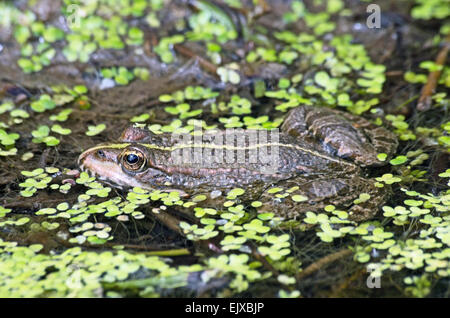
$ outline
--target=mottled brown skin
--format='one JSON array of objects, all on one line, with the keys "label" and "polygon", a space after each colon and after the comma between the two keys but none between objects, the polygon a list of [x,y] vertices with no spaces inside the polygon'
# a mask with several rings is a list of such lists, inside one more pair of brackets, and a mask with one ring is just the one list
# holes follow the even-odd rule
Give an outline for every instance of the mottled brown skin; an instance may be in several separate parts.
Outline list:
[{"label": "mottled brown skin", "polygon": [[[195,165],[182,165],[173,161],[172,154],[174,143],[169,134],[156,135],[144,129],[129,127],[121,136],[118,143],[106,143],[87,150],[80,156],[79,161],[81,167],[97,175],[101,179],[120,187],[129,187],[138,186],[148,189],[176,190],[186,197],[191,197],[198,194],[205,194],[208,198],[204,204],[221,206],[228,191],[238,187],[246,189],[245,194],[239,197],[243,203],[258,199],[264,204],[260,210],[273,212],[282,217],[294,218],[308,211],[317,211],[330,204],[348,211],[351,219],[358,221],[373,217],[377,212],[380,205],[385,201],[388,189],[374,187],[374,179],[363,178],[363,168],[383,165],[377,158],[377,153],[393,154],[397,146],[397,140],[391,132],[373,124],[361,117],[328,108],[301,106],[290,111],[281,128],[279,139],[279,162],[277,170],[271,173],[261,173],[260,164],[245,162],[238,165],[230,165],[223,162],[214,164],[207,158]],[[290,195],[301,194],[309,199],[304,202],[294,202],[291,197],[279,198],[267,191],[274,186],[288,189],[296,186],[300,187]],[[131,153],[144,157],[144,161],[138,164],[140,168],[134,170],[129,168],[124,158]],[[356,205],[352,202],[362,193],[368,193],[371,197],[368,201]],[[226,132],[220,131],[213,136],[219,136]]]}]

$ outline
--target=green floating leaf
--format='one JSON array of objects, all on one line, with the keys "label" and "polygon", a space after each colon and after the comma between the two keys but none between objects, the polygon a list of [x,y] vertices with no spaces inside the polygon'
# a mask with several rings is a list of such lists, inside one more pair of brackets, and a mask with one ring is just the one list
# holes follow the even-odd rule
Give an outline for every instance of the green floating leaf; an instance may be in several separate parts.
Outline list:
[{"label": "green floating leaf", "polygon": [[423,201],[419,200],[415,200],[407,199],[409,200],[405,200],[404,203],[409,206],[416,207],[421,206],[423,203]]},{"label": "green floating leaf", "polygon": [[105,130],[106,129],[106,125],[104,124],[100,124],[96,126],[89,125],[88,127],[88,131],[85,134],[88,136],[93,136],[99,134]]},{"label": "green floating leaf", "polygon": [[51,129],[52,131],[62,135],[68,135],[72,132],[71,129],[61,127],[60,125],[56,124],[51,127]]},{"label": "green floating leaf", "polygon": [[258,219],[255,219],[250,222],[251,223],[244,224],[243,228],[244,227],[247,230],[252,230],[258,233],[267,233],[270,229],[269,227],[265,226],[264,226],[262,221]]},{"label": "green floating leaf", "polygon": [[34,111],[39,112],[43,112],[46,110],[51,110],[55,108],[56,107],[56,103],[52,100],[50,96],[46,94],[44,94],[40,96],[39,100],[35,101],[31,103],[31,107]]},{"label": "green floating leaf", "polygon": [[217,73],[220,77],[222,82],[226,83],[228,82],[235,85],[239,84],[240,80],[240,76],[239,73],[235,70],[228,68],[224,67],[220,67],[217,69]]},{"label": "green floating leaf", "polygon": [[252,207],[257,208],[262,206],[262,202],[258,201],[253,201],[251,204]]},{"label": "green floating leaf", "polygon": [[16,140],[19,139],[20,135],[16,133],[12,133],[8,134],[5,130],[1,129],[0,130],[0,143],[5,146],[10,146],[14,145]]},{"label": "green floating leaf", "polygon": [[150,77],[150,73],[148,69],[144,68],[136,67],[138,68],[134,68],[133,72],[135,76],[139,78],[144,81],[147,81]]},{"label": "green floating leaf", "polygon": [[150,115],[145,113],[140,115],[135,116],[130,119],[130,122],[144,122],[150,118]]},{"label": "green floating leaf", "polygon": [[241,188],[235,188],[231,190],[227,193],[227,199],[233,199],[245,193],[245,190]]},{"label": "green floating leaf", "polygon": [[328,91],[334,91],[338,88],[339,80],[334,78],[330,78],[330,77],[327,72],[321,71],[316,73],[314,79],[317,84],[323,87]]},{"label": "green floating leaf", "polygon": [[293,195],[292,198],[293,201],[298,202],[303,202],[308,201],[308,198],[306,196],[300,195]]},{"label": "green floating leaf", "polygon": [[402,179],[401,178],[397,176],[393,176],[392,174],[388,173],[389,174],[385,174],[381,177],[374,178],[377,180],[377,181],[386,183],[387,184],[391,184],[402,181]]},{"label": "green floating leaf", "polygon": [[401,155],[396,157],[391,160],[390,159],[390,164],[393,165],[400,165],[406,162],[409,159],[405,156]]},{"label": "green floating leaf", "polygon": [[77,94],[81,95],[86,94],[88,90],[86,86],[82,85],[76,85],[78,86],[74,86],[73,89]]},{"label": "green floating leaf", "polygon": [[50,129],[49,127],[45,125],[41,125],[37,130],[32,131],[32,136],[36,138],[42,138],[47,137],[50,131]]},{"label": "green floating leaf", "polygon": [[385,153],[379,153],[377,156],[378,160],[382,161],[384,162],[387,158],[387,154]]},{"label": "green floating leaf", "polygon": [[43,33],[43,36],[46,41],[51,43],[61,39],[63,38],[65,34],[64,31],[58,28],[51,26],[50,26],[46,28]]}]

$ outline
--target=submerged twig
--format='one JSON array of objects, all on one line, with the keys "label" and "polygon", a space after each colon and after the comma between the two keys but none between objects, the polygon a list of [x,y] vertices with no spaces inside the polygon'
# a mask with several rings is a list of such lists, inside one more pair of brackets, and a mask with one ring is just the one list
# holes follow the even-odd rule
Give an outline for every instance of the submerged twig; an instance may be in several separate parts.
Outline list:
[{"label": "submerged twig", "polygon": [[419,96],[420,95],[415,95],[413,96],[401,104],[397,106],[396,106],[394,110],[397,111],[401,109],[405,106],[417,99]]},{"label": "submerged twig", "polygon": [[[442,68],[435,71],[429,73],[428,79],[426,84],[422,87],[421,95],[417,104],[417,110],[421,111],[425,111],[431,108],[431,97],[435,90],[440,77]],[[443,47],[439,53],[436,59],[435,63],[440,66],[446,65],[445,64],[450,46],[450,34],[445,38]]]},{"label": "submerged twig", "polygon": [[298,281],[299,280],[304,278],[310,275],[319,270],[323,267],[341,258],[348,256],[352,254],[352,251],[349,249],[344,249],[337,252],[328,255],[322,258],[311,264],[302,271],[296,275],[296,277]]},{"label": "submerged twig", "polygon": [[174,45],[174,49],[179,53],[189,58],[193,58],[197,60],[201,67],[205,69],[206,71],[215,76],[218,77],[217,72],[217,66],[212,63],[204,58],[198,55],[194,52],[188,48],[182,45],[178,44]]},{"label": "submerged twig", "polygon": [[258,252],[256,246],[255,247],[253,243],[251,247],[251,252],[252,256],[260,262],[266,270],[270,271],[275,277],[279,274],[277,270],[269,263],[265,257]]},{"label": "submerged twig", "polygon": [[103,287],[106,289],[114,289],[118,290],[131,289],[141,289],[146,288],[150,286],[157,286],[161,287],[168,286],[174,288],[174,287],[183,286],[187,280],[189,273],[182,273],[169,276],[155,276],[147,278],[142,279],[130,280],[115,282],[103,282]]},{"label": "submerged twig", "polygon": [[46,162],[50,151],[50,148],[48,148],[43,151],[39,161],[39,167],[43,168],[47,166]]},{"label": "submerged twig", "polygon": [[362,275],[367,274],[367,271],[365,267],[355,272],[347,279],[342,283],[335,287],[331,293],[328,297],[333,297],[331,298],[339,297],[341,296],[341,292],[347,289],[351,283],[360,278]]},{"label": "submerged twig", "polygon": [[390,77],[403,76],[404,74],[405,73],[401,70],[393,70],[391,71],[387,71],[385,74],[386,77]]},{"label": "submerged twig", "polygon": [[151,215],[153,216],[159,221],[166,226],[180,235],[184,237],[185,235],[182,228],[179,225],[180,220],[174,217],[168,213],[162,212],[158,213],[152,213]]},{"label": "submerged twig", "polygon": [[158,250],[152,249],[142,245],[126,244],[120,244],[123,246],[128,249],[144,250],[146,255],[158,256],[165,257],[171,257],[189,255],[192,253],[186,248],[173,249],[163,250]]}]

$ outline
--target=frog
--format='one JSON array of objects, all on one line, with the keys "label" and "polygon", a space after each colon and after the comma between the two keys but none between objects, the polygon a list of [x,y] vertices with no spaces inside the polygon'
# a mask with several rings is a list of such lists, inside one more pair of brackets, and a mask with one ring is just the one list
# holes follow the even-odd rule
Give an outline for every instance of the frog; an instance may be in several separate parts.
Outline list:
[{"label": "frog", "polygon": [[[181,198],[189,200],[201,197],[203,205],[213,207],[222,206],[230,197],[247,206],[258,206],[258,213],[272,213],[283,219],[297,219],[309,212],[319,212],[329,205],[347,212],[349,220],[359,222],[373,218],[392,191],[386,186],[380,186],[375,179],[369,176],[370,172],[385,165],[387,160],[380,160],[378,154],[383,153],[388,160],[396,152],[398,144],[395,134],[388,129],[360,116],[341,110],[325,107],[303,105],[290,110],[279,129],[267,131],[244,129],[233,135],[226,129],[209,131],[205,130],[200,142],[194,137],[180,142],[180,137],[170,133],[157,133],[141,127],[131,126],[125,129],[117,141],[101,143],[84,151],[78,158],[80,168],[108,184],[121,189],[137,187],[151,191],[178,192]],[[201,154],[197,160],[192,160],[196,154]],[[275,164],[266,158],[272,158]]]}]

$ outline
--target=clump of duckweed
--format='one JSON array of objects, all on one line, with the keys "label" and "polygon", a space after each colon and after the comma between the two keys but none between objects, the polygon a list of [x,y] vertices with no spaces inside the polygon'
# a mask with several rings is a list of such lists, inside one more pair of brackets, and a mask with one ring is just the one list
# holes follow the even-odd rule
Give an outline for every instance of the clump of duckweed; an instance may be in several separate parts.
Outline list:
[{"label": "clump of duckweed", "polygon": [[62,45],[62,52],[67,61],[72,62],[79,61],[83,63],[88,62],[92,54],[101,49],[121,50],[127,46],[136,47],[143,44],[144,33],[139,27],[128,25],[125,21],[130,16],[148,21],[149,24],[154,26],[158,24],[157,12],[162,8],[162,1],[154,0],[149,3],[142,1],[137,1],[131,6],[121,1],[96,1],[90,4],[78,1],[64,1],[62,9],[66,16],[63,20],[65,31],[59,26],[45,24],[37,19],[36,15],[30,11],[22,12],[16,9],[2,6],[1,10],[7,13],[6,25],[14,27],[14,38],[22,46],[20,58],[17,63],[25,73],[37,72],[50,65],[56,54],[56,47]]},{"label": "clump of duckweed", "polygon": [[[187,277],[189,272],[202,270],[200,266],[182,266],[178,268],[171,267],[166,260],[156,256],[147,256],[143,254],[133,254],[122,251],[91,252],[85,251],[78,247],[70,248],[61,253],[50,255],[39,253],[43,246],[39,244],[27,246],[18,246],[13,242],[6,242],[0,239],[0,279],[0,297],[50,297],[54,296],[77,297],[96,297],[114,295],[114,293],[107,288],[114,283],[119,283],[141,272],[152,273],[153,283],[147,283],[141,294],[157,296],[163,290],[187,285]],[[178,277],[178,285],[168,283],[170,277]],[[29,284],[22,284],[25,276]],[[166,276],[166,280],[160,279]]]},{"label": "clump of duckweed", "polygon": [[[39,144],[41,143],[47,146],[54,147],[60,144],[60,137],[50,135],[54,133],[61,136],[65,136],[72,133],[71,129],[63,127],[59,124],[46,125],[44,124],[34,126],[34,129],[28,134],[21,131],[20,125],[32,120],[33,114],[48,113],[54,113],[47,118],[52,122],[65,122],[74,109],[68,108],[64,109],[57,113],[54,111],[58,108],[76,104],[88,106],[89,104],[86,96],[87,88],[83,85],[78,85],[71,88],[60,86],[54,86],[50,88],[48,93],[43,93],[33,98],[29,103],[29,107],[24,108],[8,100],[0,105],[0,114],[7,115],[6,120],[1,122],[0,135],[0,156],[12,156],[20,154],[16,146],[17,141],[30,138],[33,143]],[[30,158],[28,153],[22,153],[24,161]]]},{"label": "clump of duckweed", "polygon": [[22,171],[21,174],[28,178],[23,182],[18,185],[24,189],[19,193],[25,197],[29,197],[33,195],[38,189],[45,189],[52,180],[51,176],[46,172],[41,167],[32,171]]},{"label": "clump of duckweed", "polygon": [[122,67],[118,67],[106,68],[101,69],[101,74],[103,78],[110,79],[114,79],[115,83],[119,85],[126,85],[128,84],[137,77],[144,81],[149,80],[150,74],[147,68],[137,67],[131,70],[131,71],[126,68],[121,66]]},{"label": "clump of duckweed", "polygon": [[100,124],[95,126],[91,125],[88,126],[88,129],[85,134],[88,136],[94,136],[101,133],[102,132],[106,129],[106,125],[104,124]]}]

